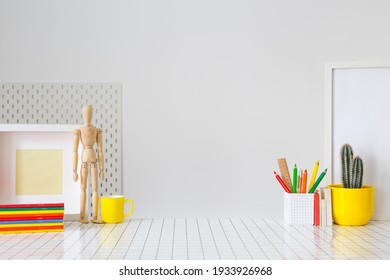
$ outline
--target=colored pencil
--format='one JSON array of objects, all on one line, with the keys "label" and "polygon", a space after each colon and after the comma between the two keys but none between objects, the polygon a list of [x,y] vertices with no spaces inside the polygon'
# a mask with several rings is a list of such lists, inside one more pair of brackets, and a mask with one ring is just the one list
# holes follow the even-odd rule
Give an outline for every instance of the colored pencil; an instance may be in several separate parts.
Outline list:
[{"label": "colored pencil", "polygon": [[306,193],[307,179],[307,174],[308,176],[307,172],[307,168],[306,170],[305,168],[303,176],[303,181],[302,186],[303,184],[302,189],[302,193]]},{"label": "colored pencil", "polygon": [[297,180],[298,174],[296,173],[298,173],[296,164],[294,165],[293,174],[293,180],[292,193],[296,193],[297,191]]},{"label": "colored pencil", "polygon": [[298,183],[298,191],[296,192],[301,193],[302,193],[303,176],[303,170],[299,170]]},{"label": "colored pencil", "polygon": [[326,174],[327,170],[326,168],[320,175],[318,179],[316,181],[313,186],[310,190],[309,193],[313,193],[316,189]]},{"label": "colored pencil", "polygon": [[287,193],[291,193],[291,192],[280,176],[274,171],[274,174],[276,178],[279,182],[283,188]]},{"label": "colored pencil", "polygon": [[310,190],[314,184],[315,183],[318,170],[319,166],[319,160],[317,160],[313,168],[313,170],[310,183],[309,188]]}]

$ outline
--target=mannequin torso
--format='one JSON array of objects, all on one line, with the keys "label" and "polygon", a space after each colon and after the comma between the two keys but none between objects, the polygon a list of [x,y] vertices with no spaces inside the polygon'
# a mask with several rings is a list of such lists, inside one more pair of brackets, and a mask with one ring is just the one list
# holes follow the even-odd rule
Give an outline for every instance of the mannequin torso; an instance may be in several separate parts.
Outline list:
[{"label": "mannequin torso", "polygon": [[80,128],[81,135],[80,136],[80,140],[83,146],[84,146],[82,154],[82,162],[86,162],[90,163],[92,162],[96,162],[96,155],[93,146],[95,145],[97,137],[97,133],[98,129],[91,125],[89,126],[85,126]]}]

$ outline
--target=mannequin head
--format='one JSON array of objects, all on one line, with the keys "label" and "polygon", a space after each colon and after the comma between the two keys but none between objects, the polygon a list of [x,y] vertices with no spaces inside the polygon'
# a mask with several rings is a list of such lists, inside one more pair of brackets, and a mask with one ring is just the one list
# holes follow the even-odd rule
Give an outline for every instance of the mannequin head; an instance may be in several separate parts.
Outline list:
[{"label": "mannequin head", "polygon": [[82,108],[82,116],[85,124],[90,125],[92,120],[93,113],[93,109],[91,105],[87,105]]}]

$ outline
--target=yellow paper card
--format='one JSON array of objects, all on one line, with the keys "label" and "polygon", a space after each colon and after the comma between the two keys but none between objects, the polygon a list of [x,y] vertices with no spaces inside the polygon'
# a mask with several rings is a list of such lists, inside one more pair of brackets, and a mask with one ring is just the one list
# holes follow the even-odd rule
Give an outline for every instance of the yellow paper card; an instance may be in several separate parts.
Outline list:
[{"label": "yellow paper card", "polygon": [[63,194],[63,150],[16,150],[16,195],[58,195]]}]

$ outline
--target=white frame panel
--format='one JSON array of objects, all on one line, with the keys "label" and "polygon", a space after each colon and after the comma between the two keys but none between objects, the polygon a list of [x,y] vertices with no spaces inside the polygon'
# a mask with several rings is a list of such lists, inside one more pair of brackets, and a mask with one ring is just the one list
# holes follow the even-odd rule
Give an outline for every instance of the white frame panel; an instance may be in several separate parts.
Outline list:
[{"label": "white frame panel", "polygon": [[[325,136],[324,149],[325,147],[324,160],[325,166],[328,166],[328,176],[326,176],[326,184],[338,183],[340,182],[334,181],[334,173],[333,169],[334,165],[333,152],[333,143],[334,139],[333,130],[334,116],[333,108],[334,100],[333,96],[334,86],[334,70],[339,69],[353,69],[376,68],[390,68],[390,61],[365,61],[361,62],[358,61],[354,62],[334,62],[326,64],[325,69]],[[390,213],[386,213],[379,211],[376,209],[373,216],[373,220],[390,220]]]},{"label": "white frame panel", "polygon": [[[80,194],[79,182],[74,183],[72,179],[71,169],[72,159],[72,147],[73,131],[78,126],[68,125],[13,125],[0,125],[0,143],[4,143],[7,145],[1,145],[0,149],[2,156],[0,160],[1,169],[3,174],[0,179],[0,204],[17,203],[54,203],[61,202],[65,203],[65,217],[67,220],[78,219],[79,213],[79,192]],[[16,170],[15,156],[18,149],[59,149],[64,151],[63,160],[63,193],[60,195],[16,195],[16,184],[15,180]],[[80,146],[78,151],[81,152]]]}]

